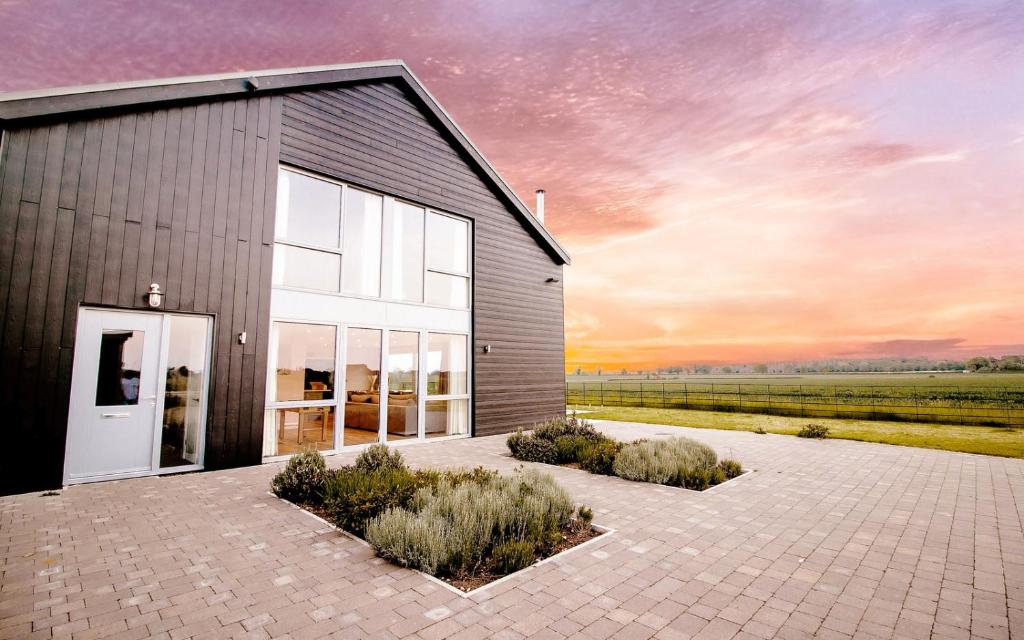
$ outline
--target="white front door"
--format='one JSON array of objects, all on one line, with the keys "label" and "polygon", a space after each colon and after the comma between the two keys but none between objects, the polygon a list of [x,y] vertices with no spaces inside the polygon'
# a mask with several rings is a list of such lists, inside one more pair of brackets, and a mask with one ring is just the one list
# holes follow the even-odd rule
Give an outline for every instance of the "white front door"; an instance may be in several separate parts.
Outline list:
[{"label": "white front door", "polygon": [[69,417],[67,476],[70,481],[106,475],[151,471],[156,418],[162,319],[159,315],[111,311],[81,310],[78,322]]},{"label": "white front door", "polygon": [[70,483],[156,473],[199,463],[208,383],[209,319],[204,317],[91,309],[81,309],[79,314],[72,379],[64,481]]}]

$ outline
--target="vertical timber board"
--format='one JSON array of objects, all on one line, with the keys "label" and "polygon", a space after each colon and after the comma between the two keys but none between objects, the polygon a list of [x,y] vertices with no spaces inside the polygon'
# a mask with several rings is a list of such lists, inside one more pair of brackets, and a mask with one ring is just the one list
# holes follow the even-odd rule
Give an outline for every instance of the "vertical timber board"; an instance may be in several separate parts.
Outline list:
[{"label": "vertical timber board", "polygon": [[[280,126],[281,98],[264,97],[98,115],[4,130],[0,157],[0,325],[5,329],[0,344],[0,408],[4,410],[7,441],[12,450],[41,452],[39,456],[14,456],[0,471],[0,493],[7,494],[57,486],[61,483],[77,319],[82,305],[96,305],[145,310],[145,293],[151,281],[167,287],[166,311],[188,311],[213,317],[215,334],[206,435],[206,468],[258,463],[262,449],[262,405],[264,400],[272,244],[263,241],[273,222]],[[243,347],[234,337],[243,331],[250,337]]]}]

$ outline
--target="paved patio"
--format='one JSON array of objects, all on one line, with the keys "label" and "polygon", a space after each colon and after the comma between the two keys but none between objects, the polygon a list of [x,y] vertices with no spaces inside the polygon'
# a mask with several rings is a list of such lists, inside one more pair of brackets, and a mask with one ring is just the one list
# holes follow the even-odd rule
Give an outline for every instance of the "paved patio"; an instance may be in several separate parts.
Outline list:
[{"label": "paved patio", "polygon": [[[279,464],[228,471],[78,486],[50,498],[35,494],[0,498],[0,638],[283,638],[608,638],[968,638],[1024,638],[1024,461],[842,441],[809,441],[783,436],[603,422],[602,429],[622,438],[683,434],[698,438],[757,471],[703,494],[548,467],[577,499],[596,508],[596,522],[618,530],[600,541],[466,598],[374,557],[369,549],[265,493]],[[504,455],[503,437],[418,445],[403,449],[411,464],[437,466],[485,465],[509,471],[516,463]],[[331,464],[347,463],[352,456],[337,456]]]}]

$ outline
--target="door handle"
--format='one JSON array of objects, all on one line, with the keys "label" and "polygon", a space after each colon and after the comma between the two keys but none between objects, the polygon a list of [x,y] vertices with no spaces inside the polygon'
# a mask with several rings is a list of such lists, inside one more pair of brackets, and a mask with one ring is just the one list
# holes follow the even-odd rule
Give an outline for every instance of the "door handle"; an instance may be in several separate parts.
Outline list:
[{"label": "door handle", "polygon": [[131,414],[127,412],[121,413],[102,413],[101,416],[103,418],[126,418],[131,416]]}]

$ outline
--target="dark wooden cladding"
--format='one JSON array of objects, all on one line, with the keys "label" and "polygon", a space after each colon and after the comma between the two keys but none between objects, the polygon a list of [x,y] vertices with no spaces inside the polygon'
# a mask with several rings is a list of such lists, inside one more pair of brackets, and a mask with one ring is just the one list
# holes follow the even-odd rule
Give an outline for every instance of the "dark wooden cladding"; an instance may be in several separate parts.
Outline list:
[{"label": "dark wooden cladding", "polygon": [[[382,82],[293,93],[284,96],[280,149],[282,162],[471,218],[474,222],[474,423],[477,436],[500,433],[565,411],[562,268],[475,168],[471,161],[404,89],[394,83]],[[492,345],[492,353],[483,353],[484,344]]]},{"label": "dark wooden cladding", "polygon": [[[268,230],[273,228],[282,98],[267,95],[7,129],[4,133],[0,158],[0,349],[0,402],[7,455],[0,472],[0,492],[13,493],[61,484],[77,314],[82,305],[143,309],[149,282],[158,282],[166,292],[163,311],[201,313],[214,317],[213,375],[207,425],[205,463],[208,469],[260,462],[272,252]],[[250,339],[240,346],[235,336],[244,331]]]},{"label": "dark wooden cladding", "polygon": [[[261,461],[267,367],[277,167],[282,162],[473,219],[474,244],[474,419],[476,435],[496,434],[565,410],[562,266],[569,257],[523,207],[403,66],[399,64],[260,77],[259,92],[239,78],[0,101],[0,329],[0,402],[7,455],[0,467],[0,494],[58,486],[62,480],[77,318],[82,306],[146,310],[144,295],[152,281],[165,290],[163,311],[205,314],[214,318],[214,343],[204,465],[216,469]],[[243,346],[236,337],[244,331],[249,337]]]}]

